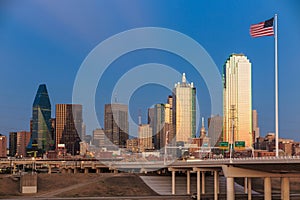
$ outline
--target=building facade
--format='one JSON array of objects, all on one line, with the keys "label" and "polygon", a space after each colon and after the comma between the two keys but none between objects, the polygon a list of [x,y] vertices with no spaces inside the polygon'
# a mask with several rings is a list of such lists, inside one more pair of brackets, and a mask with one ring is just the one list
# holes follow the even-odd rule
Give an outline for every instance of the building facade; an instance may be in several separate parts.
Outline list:
[{"label": "building facade", "polygon": [[253,142],[252,133],[252,90],[251,83],[251,63],[245,55],[241,54],[232,54],[227,60],[224,66],[223,71],[223,141],[227,141],[231,143],[238,141],[244,141],[246,147],[252,146]]},{"label": "building facade", "polygon": [[15,157],[26,157],[27,153],[26,152],[26,148],[30,141],[31,135],[31,133],[26,131],[22,131],[20,132],[10,132],[9,135],[9,155]]},{"label": "building facade", "polygon": [[108,144],[107,137],[106,137],[104,129],[95,129],[93,132],[93,145],[95,145],[97,147],[106,147],[104,146]]},{"label": "building facade", "polygon": [[252,127],[254,139],[259,138],[260,136],[260,130],[258,124],[258,115],[257,110],[253,110],[252,113]]},{"label": "building facade", "polygon": [[222,137],[223,119],[223,117],[218,115],[214,116],[213,116],[209,118],[208,119],[208,135],[210,138],[211,147],[212,146],[219,146],[219,142],[221,141]]},{"label": "building facade", "polygon": [[44,153],[49,150],[53,150],[55,148],[54,145],[54,138],[52,137],[51,130],[51,105],[47,89],[45,84],[40,84],[37,93],[35,97],[32,110],[31,133],[31,137],[30,142],[27,148],[28,148],[28,152],[32,152],[34,151],[38,153],[40,155]]},{"label": "building facade", "polygon": [[129,137],[128,130],[128,107],[127,105],[119,104],[106,104],[105,106],[104,121],[104,129],[106,136],[112,144],[118,147],[125,148],[126,146],[126,142]]},{"label": "building facade", "polygon": [[140,126],[139,124],[138,131],[139,147],[140,151],[143,152],[146,150],[151,149],[153,149],[152,138],[152,129],[149,124],[141,124]]},{"label": "building facade", "polygon": [[7,156],[7,140],[6,136],[5,136],[1,134],[0,135],[0,158],[6,158]]},{"label": "building facade", "polygon": [[55,124],[56,144],[56,148],[57,150],[59,145],[64,144],[65,148],[67,152],[73,155],[75,155],[79,154],[80,150],[80,146],[81,138],[80,138],[82,126],[82,105],[76,104],[56,104],[56,120]]},{"label": "building facade", "polygon": [[186,143],[188,142],[190,138],[195,138],[196,134],[196,89],[193,84],[194,83],[187,83],[185,73],[183,73],[182,79],[182,83],[178,82],[175,86],[173,90],[173,114],[172,114],[174,126],[174,130],[176,138],[176,142],[182,142]]}]

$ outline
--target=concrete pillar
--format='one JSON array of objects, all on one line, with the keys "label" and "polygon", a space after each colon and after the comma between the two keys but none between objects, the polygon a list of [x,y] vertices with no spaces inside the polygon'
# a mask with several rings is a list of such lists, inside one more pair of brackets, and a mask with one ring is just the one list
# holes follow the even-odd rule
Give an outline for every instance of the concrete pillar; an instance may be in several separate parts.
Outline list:
[{"label": "concrete pillar", "polygon": [[191,171],[187,170],[187,194],[190,194],[190,172]]},{"label": "concrete pillar", "polygon": [[51,174],[52,173],[50,164],[48,167],[48,174]]},{"label": "concrete pillar", "polygon": [[200,180],[200,171],[197,171],[197,200],[200,200],[201,199],[201,195]]},{"label": "concrete pillar", "polygon": [[284,177],[282,178],[281,179],[281,199],[284,200],[289,200],[290,198],[290,190],[289,179],[288,177]]},{"label": "concrete pillar", "polygon": [[227,200],[235,200],[235,196],[234,185],[234,178],[232,177],[228,177],[226,178],[227,184]]},{"label": "concrete pillar", "polygon": [[114,169],[114,174],[117,174],[118,172],[118,170],[116,169]]},{"label": "concrete pillar", "polygon": [[176,185],[175,180],[175,171],[172,171],[172,195],[176,194],[175,193],[175,183]]},{"label": "concrete pillar", "polygon": [[269,177],[265,177],[264,180],[264,200],[270,200],[272,199],[271,190],[271,178]]},{"label": "concrete pillar", "polygon": [[68,170],[69,175],[70,174],[74,172],[73,171],[70,167]]},{"label": "concrete pillar", "polygon": [[75,167],[74,170],[74,174],[77,174],[78,172],[78,168]]},{"label": "concrete pillar", "polygon": [[96,174],[101,173],[101,169],[100,168],[96,168],[96,173],[98,173]]},{"label": "concrete pillar", "polygon": [[247,179],[247,183],[248,189],[247,187],[248,192],[247,190],[248,196],[248,200],[251,200],[252,198],[252,184],[251,186],[252,182],[251,184],[251,179],[249,176]]},{"label": "concrete pillar", "polygon": [[205,172],[204,171],[202,172],[201,173],[202,187],[202,194],[205,194]]},{"label": "concrete pillar", "polygon": [[85,174],[89,173],[89,168],[84,168],[84,172]]},{"label": "concrete pillar", "polygon": [[218,175],[219,177],[218,171],[214,171],[214,200],[218,200]]},{"label": "concrete pillar", "polygon": [[248,181],[247,183],[247,177],[245,177],[244,180],[244,193],[247,194],[248,190],[247,185]]}]

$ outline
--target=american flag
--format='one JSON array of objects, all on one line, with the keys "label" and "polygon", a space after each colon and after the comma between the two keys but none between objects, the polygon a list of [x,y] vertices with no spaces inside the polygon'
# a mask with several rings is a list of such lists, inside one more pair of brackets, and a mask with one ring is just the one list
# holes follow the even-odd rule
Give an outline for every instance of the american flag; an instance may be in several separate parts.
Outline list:
[{"label": "american flag", "polygon": [[250,35],[253,37],[270,36],[274,35],[274,30],[273,26],[274,18],[272,18],[270,19],[260,23],[251,25],[250,28]]}]

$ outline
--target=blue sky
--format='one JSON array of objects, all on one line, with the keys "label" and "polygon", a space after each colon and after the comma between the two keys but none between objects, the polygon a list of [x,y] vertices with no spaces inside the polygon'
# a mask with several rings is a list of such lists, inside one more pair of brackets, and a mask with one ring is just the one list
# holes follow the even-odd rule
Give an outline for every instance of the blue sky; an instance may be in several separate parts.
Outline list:
[{"label": "blue sky", "polygon": [[[253,109],[257,109],[259,116],[259,124],[262,136],[269,132],[274,132],[274,37],[266,37],[254,39],[249,36],[249,28],[251,24],[260,22],[270,18],[277,12],[279,19],[279,102],[280,136],[300,141],[299,130],[300,116],[300,93],[298,87],[300,83],[298,76],[300,72],[299,60],[300,52],[300,4],[297,0],[291,1],[252,0],[248,1],[158,1],[145,1],[141,0],[131,1],[62,1],[56,2],[48,0],[44,1],[1,1],[0,8],[0,58],[1,62],[0,85],[0,133],[7,134],[11,131],[29,130],[29,121],[32,114],[31,107],[39,84],[46,82],[52,105],[52,117],[55,112],[55,103],[71,103],[73,85],[78,69],[90,51],[96,47],[99,43],[116,34],[133,28],[146,27],[161,27],[175,30],[187,35],[195,40],[205,48],[212,58],[221,72],[224,62],[231,53],[244,53],[252,63],[252,71]],[[148,49],[148,50],[132,52],[119,58],[110,66],[101,82],[108,87],[98,87],[95,99],[99,123],[103,125],[103,114],[104,104],[109,102],[113,86],[120,76],[134,66],[152,62],[160,63],[171,66],[181,73],[185,71],[188,79],[196,84],[198,97],[200,101],[200,115],[206,118],[211,115],[209,94],[206,86],[201,77],[195,76],[188,62],[168,52]],[[132,118],[136,120],[140,109],[145,123],[146,121],[146,109],[155,103],[164,103],[171,91],[158,85],[145,85],[137,90],[132,96],[129,107]]]}]

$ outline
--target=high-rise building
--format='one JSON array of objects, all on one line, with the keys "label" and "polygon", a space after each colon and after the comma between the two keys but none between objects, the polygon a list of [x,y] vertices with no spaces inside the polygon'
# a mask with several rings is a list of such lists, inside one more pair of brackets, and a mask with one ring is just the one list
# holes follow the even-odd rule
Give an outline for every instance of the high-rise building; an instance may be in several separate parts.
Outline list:
[{"label": "high-rise building", "polygon": [[7,156],[7,141],[6,136],[5,136],[1,134],[0,135],[0,158],[6,158]]},{"label": "high-rise building", "polygon": [[222,137],[223,119],[223,117],[218,115],[214,116],[213,116],[209,118],[208,119],[208,135],[210,138],[211,147],[212,146],[219,146],[219,142],[221,141]]},{"label": "high-rise building", "polygon": [[17,152],[17,132],[10,132],[9,135],[9,156],[13,156],[12,157],[16,156]]},{"label": "high-rise building", "polygon": [[138,126],[138,138],[140,151],[143,152],[147,149],[151,149],[153,148],[152,141],[152,129],[149,124],[142,124]]},{"label": "high-rise building", "polygon": [[32,114],[31,129],[32,130],[30,142],[27,148],[29,152],[33,150],[36,152],[36,150],[40,156],[42,154],[49,150],[54,149],[54,138],[52,138],[51,131],[51,106],[49,97],[47,89],[45,84],[40,84],[33,104]]},{"label": "high-rise building", "polygon": [[108,144],[107,141],[107,140],[104,129],[95,129],[93,132],[93,145],[97,146],[98,147],[103,147]]},{"label": "high-rise building", "polygon": [[119,147],[124,148],[126,147],[126,142],[129,137],[128,130],[128,107],[127,105],[119,104],[106,104],[105,106],[104,121],[104,128],[106,136],[111,142],[113,144]]},{"label": "high-rise building", "polygon": [[260,137],[260,130],[258,124],[258,115],[257,110],[253,110],[252,113],[252,127],[254,138],[255,139]]},{"label": "high-rise building", "polygon": [[252,146],[252,100],[251,77],[251,63],[245,55],[241,54],[232,54],[227,60],[224,65],[223,74],[223,141],[227,141],[231,143],[238,141],[244,141],[246,147]]},{"label": "high-rise building", "polygon": [[25,157],[26,155],[26,148],[30,141],[31,135],[31,133],[26,131],[23,131],[19,132],[10,132],[9,135],[9,154],[10,156]]},{"label": "high-rise building", "polygon": [[190,138],[195,138],[196,134],[196,89],[193,84],[194,83],[187,83],[185,73],[183,73],[182,79],[182,83],[178,82],[173,90],[173,119],[174,129],[176,137],[176,142],[183,142],[187,143],[188,142]]},{"label": "high-rise building", "polygon": [[56,121],[55,125],[56,125],[55,131],[56,137],[56,148],[63,143],[67,152],[73,155],[79,154],[80,150],[80,146],[81,138],[80,138],[82,126],[82,105],[76,104],[56,104]]},{"label": "high-rise building", "polygon": [[154,107],[153,125],[152,133],[153,137],[154,148],[157,149],[163,148],[161,146],[161,138],[162,138],[164,133],[165,117],[165,105],[163,104],[156,104]]}]

